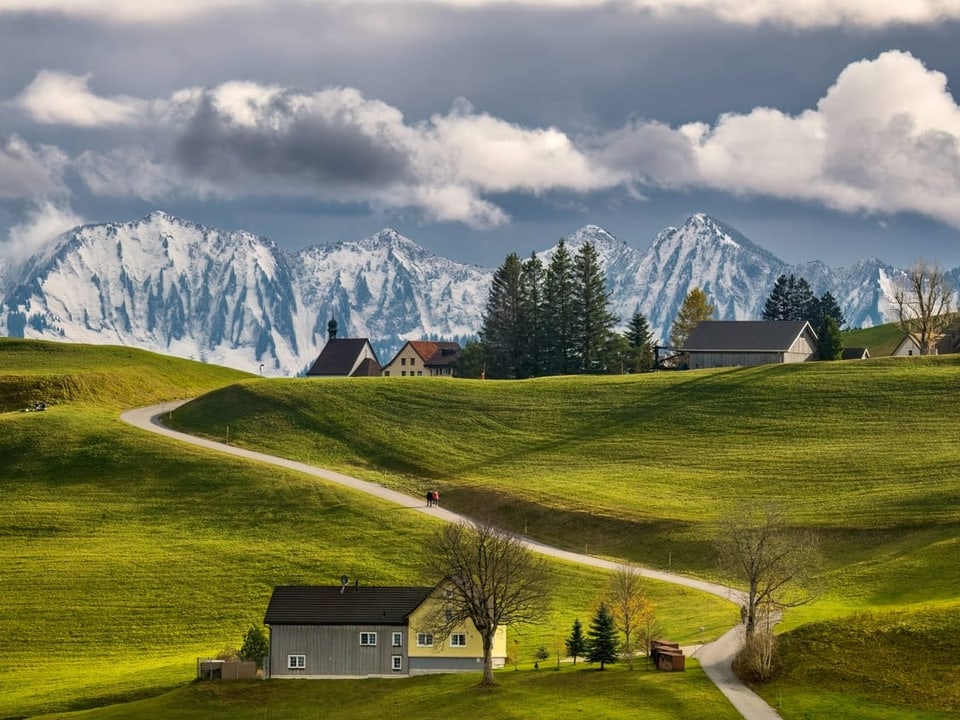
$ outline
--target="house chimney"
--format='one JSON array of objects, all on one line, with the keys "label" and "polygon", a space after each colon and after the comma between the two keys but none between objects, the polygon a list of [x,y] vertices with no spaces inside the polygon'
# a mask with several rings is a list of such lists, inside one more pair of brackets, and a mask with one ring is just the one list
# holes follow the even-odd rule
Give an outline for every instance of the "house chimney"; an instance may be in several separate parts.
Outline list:
[{"label": "house chimney", "polygon": [[338,326],[335,319],[331,318],[327,325],[328,333],[328,339],[332,340],[336,338]]}]

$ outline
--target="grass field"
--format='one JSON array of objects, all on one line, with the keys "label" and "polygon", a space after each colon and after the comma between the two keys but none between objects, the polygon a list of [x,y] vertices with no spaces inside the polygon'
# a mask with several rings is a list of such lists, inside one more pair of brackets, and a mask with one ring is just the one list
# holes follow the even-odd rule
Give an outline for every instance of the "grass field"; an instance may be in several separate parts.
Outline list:
[{"label": "grass field", "polygon": [[[516,717],[569,717],[597,706],[605,717],[723,717],[728,705],[698,671],[675,675],[530,670],[536,647],[554,648],[576,615],[587,620],[605,581],[601,573],[554,563],[553,608],[546,623],[521,635],[522,673],[501,672],[502,693],[481,697],[463,677],[396,682],[188,685],[196,658],[239,643],[246,626],[260,618],[274,583],[332,583],[344,573],[372,584],[420,582],[416,558],[434,527],[431,520],[301,476],[202,452],[128,428],[117,417],[119,409],[212,392],[172,414],[174,425],[415,492],[437,486],[444,505],[490,516],[509,527],[570,548],[703,576],[716,576],[711,539],[715,521],[744,499],[776,498],[796,524],[817,528],[824,539],[830,589],[817,603],[788,613],[784,626],[785,670],[760,692],[787,718],[942,718],[960,713],[957,705],[960,583],[960,482],[957,478],[960,364],[956,357],[919,358],[600,378],[552,378],[523,382],[401,380],[269,380],[129,350],[0,341],[0,406],[14,410],[40,399],[52,404],[46,413],[0,413],[0,658],[0,718],[142,698],[137,704],[88,711],[85,717],[308,717],[318,707],[353,717],[427,717],[450,710],[443,701],[424,709],[424,694],[433,693],[475,713]],[[684,643],[710,638],[736,621],[731,606],[700,594],[650,583],[668,635]],[[902,648],[929,648],[903,663]]]},{"label": "grass field", "polygon": [[[16,388],[10,407],[42,398],[51,404],[49,411],[0,413],[0,570],[0,718],[143,699],[177,686],[173,695],[142,701],[158,703],[157,717],[169,717],[168,704],[183,705],[188,717],[215,717],[209,706],[196,707],[190,698],[208,691],[184,686],[194,675],[195,659],[240,644],[245,628],[261,619],[274,584],[335,583],[342,573],[370,584],[409,584],[432,581],[421,577],[417,560],[436,525],[431,519],[310,478],[253,463],[213,455],[130,428],[118,420],[118,409],[194,394],[248,377],[231,371],[124,350],[3,341],[0,345],[0,390]],[[539,644],[552,649],[578,615],[586,622],[607,579],[603,573],[553,562],[551,612],[544,624],[509,637],[520,641],[521,668],[529,669]],[[714,637],[734,621],[735,610],[721,600],[664,584],[648,584],[668,635],[686,643]],[[689,693],[691,704],[724,705],[719,693],[692,673],[663,692]],[[386,705],[416,702],[403,683],[385,684]],[[330,685],[319,685],[308,700],[313,705],[332,692]],[[471,682],[462,678],[452,691],[471,694]],[[589,698],[589,686],[568,699]],[[107,710],[128,717],[141,711]],[[263,718],[262,706],[248,712]]]},{"label": "grass field", "polygon": [[[231,442],[313,462],[417,493],[430,484],[439,487],[446,506],[488,514],[502,524],[566,547],[706,576],[715,576],[711,540],[715,521],[745,500],[778,500],[794,523],[820,531],[828,568],[828,592],[816,603],[787,614],[784,630],[867,611],[919,612],[926,606],[952,606],[960,597],[960,477],[960,451],[953,429],[960,425],[960,408],[952,401],[960,387],[960,358],[942,357],[811,364],[632,377],[552,378],[523,382],[287,381],[255,382],[227,387],[173,413],[176,426],[222,438],[229,418]],[[927,693],[950,704],[950,690],[930,682]],[[795,696],[817,700],[812,688],[799,679]],[[960,633],[951,627],[947,639],[960,646]],[[799,701],[786,714],[806,717]],[[913,701],[901,695],[909,718]],[[863,698],[873,698],[873,690],[864,685]]]}]

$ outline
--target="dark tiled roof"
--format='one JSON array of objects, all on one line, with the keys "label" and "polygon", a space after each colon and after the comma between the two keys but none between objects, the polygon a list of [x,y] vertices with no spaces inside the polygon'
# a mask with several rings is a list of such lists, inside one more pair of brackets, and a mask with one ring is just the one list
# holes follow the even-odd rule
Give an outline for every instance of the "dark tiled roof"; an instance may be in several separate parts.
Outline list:
[{"label": "dark tiled roof", "polygon": [[381,367],[377,361],[371,358],[365,358],[351,375],[354,377],[379,377],[382,373]]},{"label": "dark tiled roof", "polygon": [[[809,323],[805,321],[705,321],[699,323],[692,331],[682,349],[686,351],[713,351],[764,352],[788,350]],[[816,337],[811,327],[810,333]]]},{"label": "dark tiled roof", "polygon": [[842,349],[841,359],[858,359],[869,358],[869,353],[866,347],[850,347]]},{"label": "dark tiled roof", "polygon": [[433,587],[368,587],[349,585],[342,587],[292,586],[275,587],[266,612],[264,623],[268,625],[297,624],[337,625],[370,624],[405,624],[407,616],[423,602],[433,591]]},{"label": "dark tiled roof", "polygon": [[328,341],[307,374],[309,376],[321,375],[326,376],[346,376],[350,374],[352,369],[368,342],[365,338],[335,338]]}]

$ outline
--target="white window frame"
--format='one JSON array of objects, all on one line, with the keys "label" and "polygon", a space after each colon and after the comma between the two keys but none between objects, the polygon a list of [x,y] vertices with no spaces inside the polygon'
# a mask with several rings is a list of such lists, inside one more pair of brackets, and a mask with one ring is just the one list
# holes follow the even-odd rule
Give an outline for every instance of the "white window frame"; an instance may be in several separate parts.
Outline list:
[{"label": "white window frame", "polygon": [[306,654],[289,654],[288,657],[287,670],[300,670],[305,669],[306,663]]},{"label": "white window frame", "polygon": [[403,668],[402,663],[402,655],[391,655],[391,668],[393,672],[402,672]]},{"label": "white window frame", "polygon": [[402,642],[403,632],[392,632],[392,647],[402,647]]},{"label": "white window frame", "polygon": [[454,633],[450,635],[450,643],[451,647],[466,647],[467,643],[466,633]]},{"label": "white window frame", "polygon": [[365,647],[377,647],[377,632],[360,632],[360,646]]},{"label": "white window frame", "polygon": [[416,642],[418,647],[433,647],[434,643],[434,637],[432,633],[420,632],[422,633],[417,633],[417,638]]}]

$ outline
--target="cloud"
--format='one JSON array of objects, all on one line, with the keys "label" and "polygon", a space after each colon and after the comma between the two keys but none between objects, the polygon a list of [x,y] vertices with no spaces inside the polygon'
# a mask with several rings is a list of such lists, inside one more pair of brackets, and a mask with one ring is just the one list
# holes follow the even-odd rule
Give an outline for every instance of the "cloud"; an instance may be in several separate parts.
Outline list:
[{"label": "cloud", "polygon": [[636,161],[633,177],[637,183],[668,188],[705,188],[746,196],[764,196],[816,202],[840,211],[888,214],[916,212],[960,228],[960,110],[948,89],[944,74],[926,69],[921,62],[907,52],[889,51],[874,59],[853,63],[844,70],[815,107],[792,116],[772,108],[757,108],[746,114],[723,114],[715,124],[692,123],[673,129],[652,122],[635,123],[605,137],[603,148],[595,154],[598,160],[622,169]]},{"label": "cloud", "polygon": [[[944,21],[960,19],[960,2],[953,0],[621,0],[427,0],[410,0],[409,4],[422,7],[444,7],[475,10],[508,7],[532,8],[542,10],[586,10],[614,6],[659,17],[676,18],[691,14],[705,15],[728,23],[752,26],[767,23],[800,28],[847,26],[879,28],[895,25],[930,25]],[[0,0],[0,13],[56,13],[114,23],[171,23],[231,11],[268,8],[282,13],[284,4],[291,9],[305,6],[329,7],[360,6],[375,12],[377,4],[383,7],[394,4],[397,0],[203,0],[196,2],[177,0],[144,0],[108,3],[101,0]]]},{"label": "cloud", "polygon": [[33,147],[17,135],[0,136],[0,199],[11,199],[56,196],[62,195],[67,191],[62,178],[68,159],[65,153],[54,147],[43,145]]},{"label": "cloud", "polygon": [[130,124],[136,121],[145,103],[128,97],[110,98],[98,97],[88,89],[90,74],[80,76],[62,72],[41,70],[34,79],[10,104],[24,111],[35,121],[41,123],[88,127]]},{"label": "cloud", "polygon": [[41,201],[32,207],[23,221],[11,228],[5,240],[0,243],[0,257],[8,258],[15,263],[21,262],[38,253],[63,233],[84,223],[83,219],[66,206],[50,201]]}]

